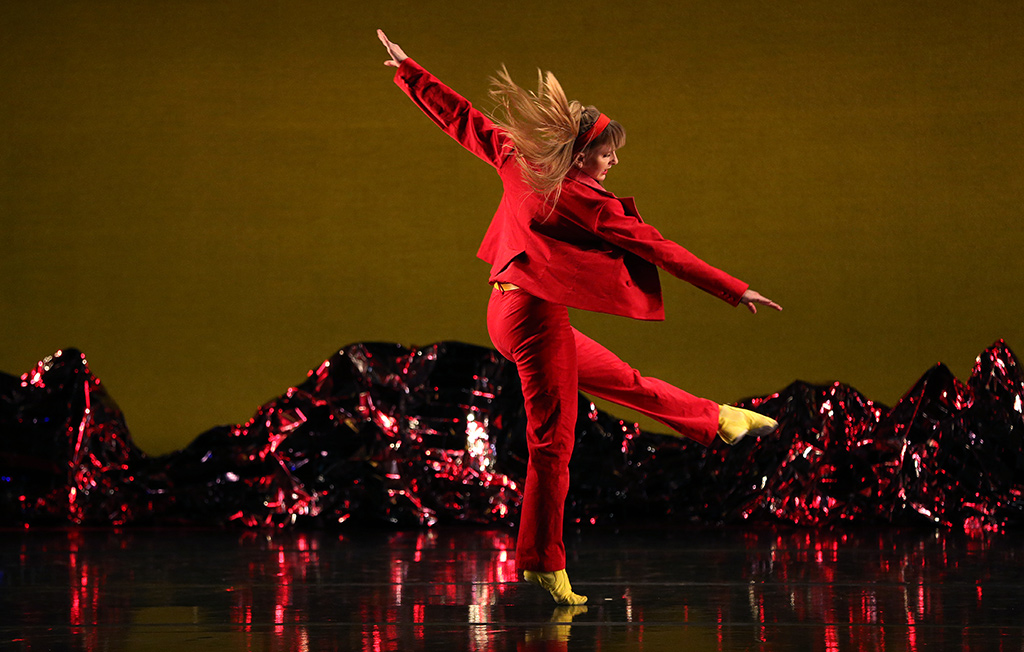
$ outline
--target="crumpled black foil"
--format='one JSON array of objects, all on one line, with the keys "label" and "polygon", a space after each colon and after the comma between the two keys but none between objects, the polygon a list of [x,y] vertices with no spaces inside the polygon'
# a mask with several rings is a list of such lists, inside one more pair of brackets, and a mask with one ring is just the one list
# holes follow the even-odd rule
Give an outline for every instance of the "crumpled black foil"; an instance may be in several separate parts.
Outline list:
[{"label": "crumpled black foil", "polygon": [[39,362],[36,367],[19,378],[0,373],[0,523],[37,522],[93,522],[119,524],[130,522],[150,514],[151,508],[137,474],[145,466],[146,456],[132,442],[121,411],[97,378],[90,371],[85,356],[76,350],[59,351]]},{"label": "crumpled black foil", "polygon": [[[421,349],[383,343],[352,344],[309,372],[307,380],[260,407],[248,423],[209,429],[181,451],[151,459],[134,445],[117,406],[77,350],[57,352],[20,377],[0,374],[0,524],[77,523],[95,524],[164,523],[331,527],[350,521],[419,528],[439,523],[516,524],[526,466],[525,419],[516,369],[491,349],[444,341]],[[1013,352],[1001,340],[980,354],[968,383],[962,383],[941,363],[926,372],[893,408],[877,404],[844,384],[813,385],[797,381],[778,393],[738,403],[779,420],[780,430],[759,439],[747,438],[731,449],[720,442],[708,447],[672,436],[645,432],[598,410],[581,394],[566,516],[568,523],[609,524],[642,521],[704,523],[770,521],[817,527],[848,523],[920,523],[975,532],[1001,530],[1021,523],[1024,515],[1024,375]]]}]

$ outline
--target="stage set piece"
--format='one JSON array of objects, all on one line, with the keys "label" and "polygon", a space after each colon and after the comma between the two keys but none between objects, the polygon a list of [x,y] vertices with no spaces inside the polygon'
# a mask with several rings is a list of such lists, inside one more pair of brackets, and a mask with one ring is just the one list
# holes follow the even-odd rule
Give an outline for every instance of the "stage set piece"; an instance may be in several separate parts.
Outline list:
[{"label": "stage set piece", "polygon": [[[451,341],[415,348],[383,343],[349,344],[309,373],[307,379],[259,408],[248,423],[209,429],[180,451],[151,458],[134,445],[121,411],[78,350],[58,351],[21,376],[0,375],[0,524],[215,525],[334,528],[357,523],[423,528],[439,524],[515,525],[520,503],[526,452],[522,400],[514,367],[491,350]],[[840,524],[920,524],[955,530],[998,531],[1021,523],[1024,512],[1024,376],[1013,352],[1001,340],[980,354],[966,384],[941,364],[929,369],[893,408],[873,402],[843,383],[820,386],[797,382],[772,395],[747,399],[738,404],[776,418],[781,427],[771,435],[743,440],[733,449],[718,443],[707,447],[672,436],[647,432],[598,410],[581,394],[566,518],[574,524],[620,525],[640,522],[717,524],[767,522],[816,527]]]}]

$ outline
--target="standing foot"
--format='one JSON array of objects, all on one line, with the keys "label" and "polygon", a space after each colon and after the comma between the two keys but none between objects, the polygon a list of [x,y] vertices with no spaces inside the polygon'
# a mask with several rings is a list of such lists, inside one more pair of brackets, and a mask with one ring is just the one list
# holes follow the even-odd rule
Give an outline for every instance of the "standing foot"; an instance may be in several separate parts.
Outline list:
[{"label": "standing foot", "polygon": [[555,572],[524,571],[523,575],[525,581],[535,584],[548,591],[556,603],[560,605],[581,605],[587,602],[587,597],[573,593],[567,572],[563,569]]}]

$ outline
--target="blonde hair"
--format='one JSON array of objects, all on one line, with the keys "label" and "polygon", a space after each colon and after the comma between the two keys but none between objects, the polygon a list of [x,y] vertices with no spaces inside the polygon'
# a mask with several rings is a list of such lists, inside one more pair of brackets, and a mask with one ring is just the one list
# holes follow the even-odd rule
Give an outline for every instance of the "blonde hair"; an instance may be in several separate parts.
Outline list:
[{"label": "blonde hair", "polygon": [[[538,92],[527,91],[513,81],[503,65],[495,77],[491,78],[490,96],[498,103],[493,116],[494,122],[507,133],[513,145],[515,157],[525,179],[534,191],[542,195],[554,205],[560,195],[562,182],[571,167],[578,152],[574,150],[577,137],[595,123],[601,113],[593,106],[584,107],[576,100],[569,101],[553,73],[538,71]],[[617,149],[625,143],[625,131],[618,122],[611,121],[604,131],[581,151],[585,153],[596,147],[610,143]]]}]

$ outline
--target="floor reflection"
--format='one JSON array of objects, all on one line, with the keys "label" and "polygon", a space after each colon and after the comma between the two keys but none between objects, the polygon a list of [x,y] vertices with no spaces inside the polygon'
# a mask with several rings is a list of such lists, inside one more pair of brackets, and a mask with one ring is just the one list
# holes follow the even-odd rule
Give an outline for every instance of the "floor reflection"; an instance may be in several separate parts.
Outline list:
[{"label": "floor reflection", "polygon": [[295,652],[310,650],[634,650],[726,650],[917,651],[937,647],[967,650],[1020,650],[1024,644],[1024,615],[1017,596],[1024,576],[1024,553],[1013,544],[1014,534],[976,538],[938,532],[893,530],[836,532],[784,529],[617,532],[584,529],[569,545],[574,586],[592,598],[585,608],[556,608],[534,587],[515,582],[512,532],[458,528],[400,532],[362,531],[331,532],[39,529],[3,531],[0,552],[1,647],[24,650],[244,649]]}]

